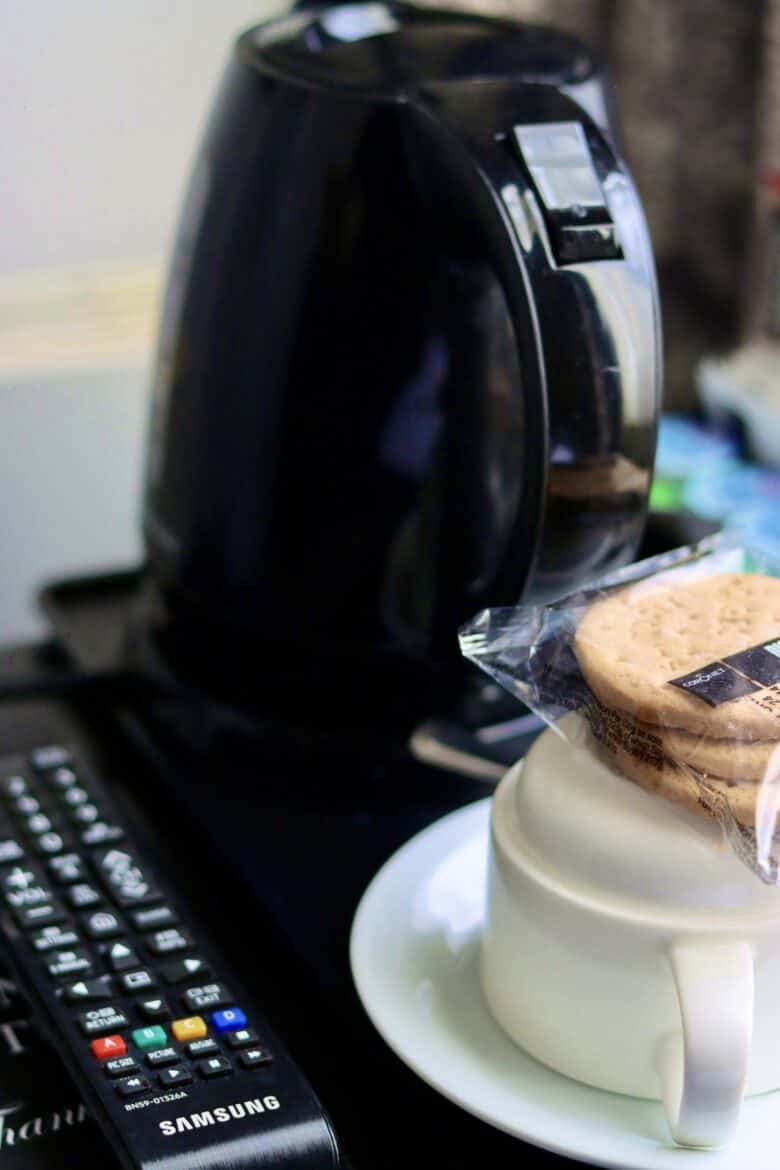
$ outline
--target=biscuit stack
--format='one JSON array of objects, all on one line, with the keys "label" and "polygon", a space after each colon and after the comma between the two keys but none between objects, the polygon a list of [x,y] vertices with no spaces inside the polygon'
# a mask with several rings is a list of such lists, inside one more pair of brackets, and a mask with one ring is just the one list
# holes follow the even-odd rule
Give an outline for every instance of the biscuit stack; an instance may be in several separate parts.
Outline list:
[{"label": "biscuit stack", "polygon": [[773,811],[780,788],[780,640],[780,587],[780,579],[758,575],[731,573],[707,577],[651,579],[622,589],[592,606],[579,624],[574,643],[577,661],[593,696],[592,728],[608,760],[626,777],[704,816],[722,816],[727,810],[738,823],[752,828]]}]

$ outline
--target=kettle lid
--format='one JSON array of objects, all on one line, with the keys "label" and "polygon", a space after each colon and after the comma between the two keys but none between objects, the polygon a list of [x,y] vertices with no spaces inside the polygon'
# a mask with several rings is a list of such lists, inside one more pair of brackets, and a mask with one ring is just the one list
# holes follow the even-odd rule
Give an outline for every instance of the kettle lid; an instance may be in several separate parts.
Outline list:
[{"label": "kettle lid", "polygon": [[581,81],[593,73],[593,64],[584,46],[573,36],[551,29],[468,13],[369,0],[363,3],[337,4],[303,10],[248,31],[240,41],[241,51],[251,64],[268,67],[300,83],[367,91],[392,100],[400,100],[420,85],[480,80],[514,80],[557,85]]}]

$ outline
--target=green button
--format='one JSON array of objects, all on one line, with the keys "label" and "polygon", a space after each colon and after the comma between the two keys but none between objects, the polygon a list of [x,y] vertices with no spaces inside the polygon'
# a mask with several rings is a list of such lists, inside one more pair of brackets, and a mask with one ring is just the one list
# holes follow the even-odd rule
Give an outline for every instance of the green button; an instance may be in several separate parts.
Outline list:
[{"label": "green button", "polygon": [[150,1026],[132,1031],[132,1039],[134,1043],[139,1049],[143,1051],[160,1048],[166,1046],[168,1042],[165,1030],[160,1026]]}]

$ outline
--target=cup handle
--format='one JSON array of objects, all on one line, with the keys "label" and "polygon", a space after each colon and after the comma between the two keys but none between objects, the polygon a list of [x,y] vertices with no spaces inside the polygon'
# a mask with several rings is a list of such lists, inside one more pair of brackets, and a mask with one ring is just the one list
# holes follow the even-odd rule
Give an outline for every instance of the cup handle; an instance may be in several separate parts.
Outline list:
[{"label": "cup handle", "polygon": [[682,1034],[670,1037],[662,1053],[663,1098],[668,1124],[675,1142],[681,1146],[698,1147],[716,1147],[728,1143],[735,1131],[743,1099],[753,1024],[754,972],[752,951],[745,941],[725,943],[706,942],[673,944],[669,953],[680,1009]]}]

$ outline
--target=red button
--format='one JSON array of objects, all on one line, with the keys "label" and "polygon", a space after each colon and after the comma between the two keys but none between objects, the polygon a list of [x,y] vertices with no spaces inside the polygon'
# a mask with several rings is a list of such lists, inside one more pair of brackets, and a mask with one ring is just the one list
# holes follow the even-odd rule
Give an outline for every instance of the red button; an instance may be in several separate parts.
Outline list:
[{"label": "red button", "polygon": [[126,1043],[120,1035],[114,1035],[92,1041],[90,1047],[96,1059],[101,1060],[125,1055],[127,1051]]}]

